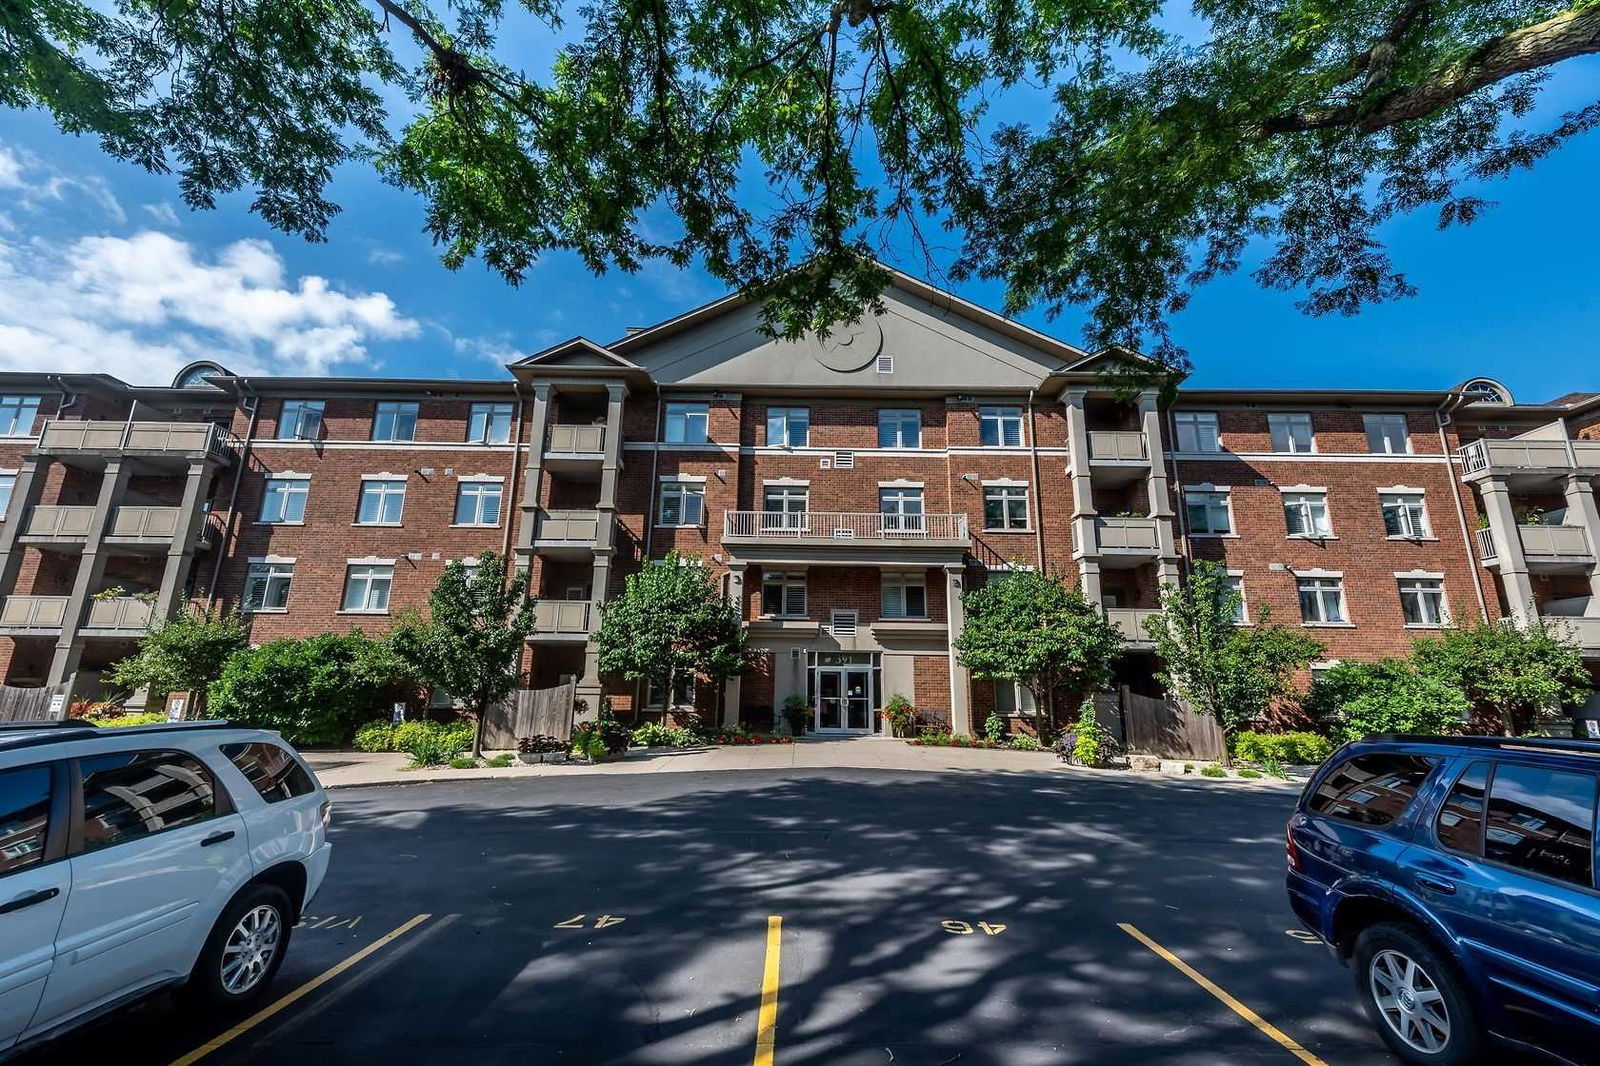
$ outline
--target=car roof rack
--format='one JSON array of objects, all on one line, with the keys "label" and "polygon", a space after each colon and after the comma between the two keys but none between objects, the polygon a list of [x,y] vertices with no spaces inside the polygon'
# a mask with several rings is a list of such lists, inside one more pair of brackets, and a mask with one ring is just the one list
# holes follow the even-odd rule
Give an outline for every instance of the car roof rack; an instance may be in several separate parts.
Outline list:
[{"label": "car roof rack", "polygon": [[143,736],[172,732],[198,731],[236,727],[230,721],[223,719],[168,722],[116,728],[101,728],[81,720],[64,719],[33,722],[0,722],[0,750],[10,751],[76,739],[112,736]]},{"label": "car roof rack", "polygon": [[1379,734],[1364,739],[1368,741],[1431,744],[1494,750],[1523,750],[1559,752],[1600,756],[1600,740],[1552,737],[1515,737],[1475,735],[1467,736],[1450,736],[1426,734]]}]

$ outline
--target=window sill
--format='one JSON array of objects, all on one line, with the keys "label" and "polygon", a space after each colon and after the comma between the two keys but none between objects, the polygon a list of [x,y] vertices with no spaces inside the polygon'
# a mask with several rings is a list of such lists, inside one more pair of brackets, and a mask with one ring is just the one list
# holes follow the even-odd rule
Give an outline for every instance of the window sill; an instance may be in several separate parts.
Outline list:
[{"label": "window sill", "polygon": [[1429,542],[1437,542],[1441,539],[1433,535],[1424,536],[1390,535],[1384,539],[1391,541],[1420,543]]},{"label": "window sill", "polygon": [[499,529],[501,524],[497,523],[451,523],[449,528],[475,529]]},{"label": "window sill", "polygon": [[392,523],[382,522],[354,522],[350,524],[352,528],[403,528],[403,523],[397,522]]},{"label": "window sill", "polygon": [[982,532],[987,533],[1029,534],[1035,532],[1032,528],[1009,528],[983,527]]},{"label": "window sill", "polygon": [[339,615],[387,616],[390,613],[388,609],[376,610],[378,609],[342,609],[334,612]]},{"label": "window sill", "polygon": [[1306,628],[1356,628],[1355,623],[1343,622],[1315,622],[1303,621],[1302,626]]},{"label": "window sill", "polygon": [[1285,538],[1291,540],[1314,541],[1320,541],[1341,539],[1336,535],[1330,534],[1287,534]]},{"label": "window sill", "polygon": [[799,621],[804,622],[811,621],[808,615],[793,615],[761,614],[756,617],[755,621],[770,621],[774,622],[793,621]]},{"label": "window sill", "polygon": [[891,623],[908,622],[918,623],[935,621],[928,615],[916,616],[900,616],[884,615],[880,617],[879,622]]},{"label": "window sill", "polygon": [[671,524],[657,523],[654,528],[661,529],[690,529],[704,532],[707,527],[702,524]]},{"label": "window sill", "polygon": [[279,521],[262,519],[258,519],[256,524],[276,526],[303,526],[307,523],[303,521]]},{"label": "window sill", "polygon": [[281,608],[243,608],[240,613],[247,615],[280,614],[288,614],[287,607]]},{"label": "window sill", "polygon": [[1440,623],[1405,623],[1403,628],[1417,630],[1442,630],[1450,627],[1449,622],[1442,622]]},{"label": "window sill", "polygon": [[1226,533],[1192,532],[1187,535],[1192,539],[1239,539],[1241,535],[1234,533]]}]

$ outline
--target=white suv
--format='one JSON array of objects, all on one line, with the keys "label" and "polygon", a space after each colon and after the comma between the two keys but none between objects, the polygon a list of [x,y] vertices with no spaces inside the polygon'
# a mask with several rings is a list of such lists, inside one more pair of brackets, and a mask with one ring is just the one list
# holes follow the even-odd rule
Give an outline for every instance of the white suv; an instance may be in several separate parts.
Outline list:
[{"label": "white suv", "polygon": [[162,986],[185,983],[185,991],[214,1004],[244,1004],[264,992],[280,965],[302,908],[319,888],[327,868],[329,801],[312,773],[278,734],[216,721],[108,729],[65,722],[0,725],[0,1051],[43,1040]]}]

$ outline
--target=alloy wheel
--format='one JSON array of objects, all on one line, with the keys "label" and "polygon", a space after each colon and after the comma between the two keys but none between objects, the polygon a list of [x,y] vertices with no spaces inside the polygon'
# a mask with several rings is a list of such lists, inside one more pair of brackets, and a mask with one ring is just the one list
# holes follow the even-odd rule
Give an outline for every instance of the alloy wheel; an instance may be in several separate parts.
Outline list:
[{"label": "alloy wheel", "polygon": [[1451,1023],[1443,995],[1431,976],[1416,961],[1399,950],[1385,949],[1374,955],[1369,965],[1370,992],[1386,1024],[1407,1046],[1426,1054],[1437,1054],[1450,1043]]},{"label": "alloy wheel", "polygon": [[245,913],[230,932],[222,953],[221,968],[222,984],[228,993],[238,995],[250,991],[263,979],[279,949],[282,929],[282,920],[276,908],[264,904],[255,907]]}]

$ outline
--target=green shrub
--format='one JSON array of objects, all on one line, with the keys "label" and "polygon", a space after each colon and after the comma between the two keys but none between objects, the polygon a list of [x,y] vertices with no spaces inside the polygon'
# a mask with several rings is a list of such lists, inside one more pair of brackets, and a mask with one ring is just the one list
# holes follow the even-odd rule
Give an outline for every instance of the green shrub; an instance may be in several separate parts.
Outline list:
[{"label": "green shrub", "polygon": [[1287,772],[1281,763],[1275,759],[1270,758],[1262,760],[1262,771],[1269,776],[1284,780],[1288,780],[1288,776]]},{"label": "green shrub", "polygon": [[986,719],[984,725],[984,734],[986,739],[995,743],[1000,743],[1005,739],[1007,728],[1006,720],[996,713],[990,713]]},{"label": "green shrub", "polygon": [[1335,745],[1325,737],[1311,732],[1262,733],[1246,731],[1235,735],[1234,757],[1247,762],[1264,763],[1269,760],[1293,764],[1314,764],[1324,762],[1333,751]]},{"label": "green shrub", "polygon": [[597,762],[609,752],[602,732],[594,728],[581,728],[573,733],[571,753]]},{"label": "green shrub", "polygon": [[904,695],[897,693],[891,696],[884,708],[883,715],[890,725],[893,736],[902,738],[914,735],[916,722],[916,712],[911,702]]},{"label": "green shrub", "polygon": [[427,721],[407,721],[394,728],[394,748],[409,755],[412,766],[435,766],[447,764],[461,756],[473,746],[474,726],[467,722],[442,723]]},{"label": "green shrub", "polygon": [[469,757],[458,757],[450,760],[448,764],[451,769],[472,769],[477,768],[477,761]]},{"label": "green shrub", "polygon": [[1245,768],[1236,772],[1238,777],[1246,779],[1259,779],[1263,777],[1262,772],[1249,768]]},{"label": "green shrub", "polygon": [[395,727],[389,720],[376,719],[357,728],[354,738],[354,744],[357,750],[368,753],[389,752],[395,750]]},{"label": "green shrub", "polygon": [[1029,751],[1037,751],[1042,750],[1040,745],[1036,738],[1029,735],[1018,735],[1010,739],[1010,745],[1014,750]]},{"label": "green shrub", "polygon": [[1227,771],[1220,766],[1212,764],[1204,766],[1200,770],[1200,775],[1210,778],[1226,778],[1228,775]]},{"label": "green shrub", "polygon": [[513,763],[515,757],[509,753],[502,753],[489,759],[486,764],[488,767],[497,769],[510,767]]},{"label": "green shrub", "polygon": [[632,743],[644,747],[659,747],[680,748],[693,746],[700,742],[700,738],[688,729],[668,727],[663,724],[651,722],[643,724],[632,731]]},{"label": "green shrub", "polygon": [[146,725],[161,724],[168,721],[167,715],[159,712],[148,712],[144,713],[126,714],[115,717],[83,719],[87,724],[104,729],[110,729]]},{"label": "green shrub", "polygon": [[789,726],[792,736],[803,736],[811,723],[813,710],[808,699],[803,695],[796,693],[786,697],[781,710],[782,716]]},{"label": "green shrub", "polygon": [[1115,753],[1116,741],[1105,728],[1098,723],[1093,698],[1088,696],[1083,702],[1079,720],[1074,730],[1075,736],[1073,755],[1076,761],[1082,766],[1098,766],[1109,760]]}]

